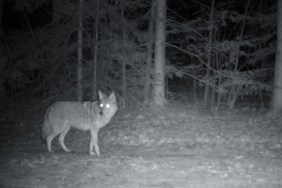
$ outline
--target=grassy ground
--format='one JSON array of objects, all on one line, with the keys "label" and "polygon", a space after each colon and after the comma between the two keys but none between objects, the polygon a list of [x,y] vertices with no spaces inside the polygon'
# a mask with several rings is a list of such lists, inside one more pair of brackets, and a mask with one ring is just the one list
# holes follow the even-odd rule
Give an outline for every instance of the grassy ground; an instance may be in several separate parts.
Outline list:
[{"label": "grassy ground", "polygon": [[168,109],[161,113],[155,113],[143,108],[130,112],[120,111],[108,126],[102,129],[99,134],[100,148],[102,154],[100,158],[88,155],[90,133],[73,130],[66,136],[66,145],[73,150],[72,154],[63,152],[55,139],[53,143],[54,154],[47,153],[46,146],[40,141],[40,121],[32,120],[34,118],[28,118],[15,124],[10,124],[1,125],[0,152],[0,187],[109,187],[129,187],[174,188],[181,187],[190,188],[257,187],[282,187],[282,118],[269,116],[266,111],[262,110],[241,109],[232,111],[224,110],[214,113],[208,112],[192,105],[184,105],[175,103],[170,105]]}]

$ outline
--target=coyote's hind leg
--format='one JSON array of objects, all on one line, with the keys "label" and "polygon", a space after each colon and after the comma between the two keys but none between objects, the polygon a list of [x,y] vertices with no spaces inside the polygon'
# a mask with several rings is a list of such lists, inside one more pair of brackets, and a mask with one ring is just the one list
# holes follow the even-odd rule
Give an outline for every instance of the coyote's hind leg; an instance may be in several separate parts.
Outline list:
[{"label": "coyote's hind leg", "polygon": [[59,142],[61,146],[65,152],[70,152],[71,150],[66,147],[64,143],[64,139],[66,135],[70,129],[70,126],[66,125],[62,132],[60,134],[59,138]]}]

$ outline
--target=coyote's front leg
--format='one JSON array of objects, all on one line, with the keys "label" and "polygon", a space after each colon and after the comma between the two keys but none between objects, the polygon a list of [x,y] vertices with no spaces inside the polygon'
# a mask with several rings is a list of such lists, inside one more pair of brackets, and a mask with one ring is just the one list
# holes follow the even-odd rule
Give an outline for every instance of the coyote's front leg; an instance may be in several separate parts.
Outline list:
[{"label": "coyote's front leg", "polygon": [[95,155],[95,154],[93,151],[93,147],[95,148],[95,152],[96,152],[97,156],[100,156],[100,153],[98,143],[98,131],[96,130],[91,130],[91,136],[90,149],[89,151],[90,155]]}]

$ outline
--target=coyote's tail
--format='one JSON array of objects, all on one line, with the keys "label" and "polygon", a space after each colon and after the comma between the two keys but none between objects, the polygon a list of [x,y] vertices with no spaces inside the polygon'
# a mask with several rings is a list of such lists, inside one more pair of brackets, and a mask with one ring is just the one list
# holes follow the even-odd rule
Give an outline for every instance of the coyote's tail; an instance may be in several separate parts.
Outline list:
[{"label": "coyote's tail", "polygon": [[49,123],[45,121],[43,123],[41,137],[42,142],[46,142],[46,139],[50,133],[51,130],[50,129]]},{"label": "coyote's tail", "polygon": [[46,113],[44,117],[42,128],[41,137],[42,142],[46,142],[46,138],[48,137],[52,130],[51,131],[50,122],[50,108],[51,107],[47,108]]}]

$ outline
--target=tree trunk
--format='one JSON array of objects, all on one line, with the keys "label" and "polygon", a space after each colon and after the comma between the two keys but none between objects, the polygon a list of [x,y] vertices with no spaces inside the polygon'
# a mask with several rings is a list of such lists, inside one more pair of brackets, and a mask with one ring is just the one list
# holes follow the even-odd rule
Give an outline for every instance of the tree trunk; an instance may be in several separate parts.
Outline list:
[{"label": "tree trunk", "polygon": [[144,98],[144,103],[147,104],[151,101],[151,89],[152,79],[151,81],[152,75],[152,59],[153,51],[154,33],[154,29],[155,11],[155,7],[153,2],[152,1],[151,13],[149,23],[148,33],[147,52],[146,63],[145,76],[144,93],[143,92]]},{"label": "tree trunk", "polygon": [[100,0],[96,0],[97,4],[96,5],[96,10],[95,21],[94,26],[95,30],[93,42],[94,43],[93,48],[93,77],[92,94],[92,100],[94,101],[96,100],[97,88],[97,64],[98,46],[98,41],[99,23],[99,14]]},{"label": "tree trunk", "polygon": [[[127,64],[126,59],[123,59],[122,64],[122,94],[124,102],[122,108],[124,108],[126,107],[127,97],[127,90],[126,73],[126,66]],[[126,54],[126,46],[125,44],[126,40],[126,36],[125,19],[124,10],[121,4],[120,5],[122,24],[122,54],[123,52],[122,56],[125,56]]]},{"label": "tree trunk", "polygon": [[[2,24],[2,20],[3,16],[2,18],[3,10],[3,1],[0,1],[0,38],[2,37],[3,31]],[[2,49],[2,46],[0,46],[0,49]]]},{"label": "tree trunk", "polygon": [[[240,85],[233,84],[231,87],[230,93],[228,97],[228,101],[227,102],[229,109],[234,109],[235,104],[239,96],[239,94],[242,88]],[[241,29],[240,34],[238,38],[238,39],[239,44],[242,40],[245,28],[246,22],[247,12],[250,4],[250,0],[248,0],[245,10],[243,22]],[[235,52],[236,57],[235,62],[235,66],[233,72],[238,72],[240,51],[239,47],[238,47]]]},{"label": "tree trunk", "polygon": [[165,59],[166,48],[165,44],[166,40],[166,0],[157,0],[156,5],[157,6],[156,13],[156,19],[155,44],[154,65],[154,96],[154,107],[161,107],[161,108],[165,106],[165,65],[166,57]]},{"label": "tree trunk", "polygon": [[274,86],[272,102],[272,110],[275,112],[282,110],[282,1],[278,0],[278,5],[277,9],[278,13],[277,24],[277,43],[276,54],[275,65],[274,82]]},{"label": "tree trunk", "polygon": [[[3,63],[2,61],[2,65],[0,69],[0,103],[2,106],[0,108],[1,111],[3,107],[4,109],[5,104],[4,106],[6,100],[4,99],[6,99],[5,92],[5,87],[4,83],[6,79],[4,75],[3,68],[4,61]],[[0,59],[2,59],[4,48],[3,49],[4,45],[2,43],[2,38],[4,34],[3,35],[2,21],[3,5],[3,1],[0,1]]]},{"label": "tree trunk", "polygon": [[79,0],[79,22],[78,39],[78,46],[77,63],[78,63],[77,70],[77,99],[78,101],[82,101],[83,97],[82,82],[82,32],[83,28],[82,19],[82,10],[83,0]]},{"label": "tree trunk", "polygon": [[[212,0],[211,10],[210,15],[209,35],[209,42],[208,40],[209,45],[207,61],[207,65],[208,65],[206,68],[207,72],[206,73],[207,82],[209,82],[211,74],[211,70],[210,69],[212,62],[212,52],[211,54],[212,45],[211,47],[213,40],[213,31],[214,13],[214,8],[215,0]],[[210,91],[212,91],[209,83],[205,85],[204,100],[205,106],[208,107],[210,106],[210,102],[212,101],[208,100],[211,98]]]}]

